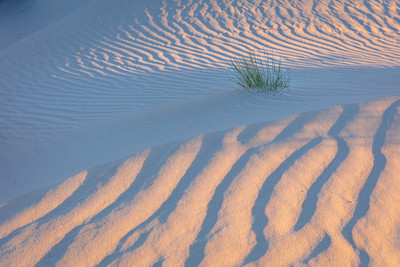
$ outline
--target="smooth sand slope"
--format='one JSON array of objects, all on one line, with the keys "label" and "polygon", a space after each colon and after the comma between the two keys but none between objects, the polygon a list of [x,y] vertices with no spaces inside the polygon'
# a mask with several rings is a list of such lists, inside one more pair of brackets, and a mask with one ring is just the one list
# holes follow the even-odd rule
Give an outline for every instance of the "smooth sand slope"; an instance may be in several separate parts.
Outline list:
[{"label": "smooth sand slope", "polygon": [[[244,265],[279,266],[302,265],[335,266],[400,266],[400,261],[400,37],[400,3],[396,0],[339,1],[317,0],[236,1],[210,0],[191,1],[87,0],[0,0],[0,266],[101,266],[110,265],[133,266],[231,266]],[[249,51],[264,49],[271,51],[293,70],[290,90],[277,97],[236,90],[227,78],[226,71],[230,60]]]},{"label": "smooth sand slope", "polygon": [[232,266],[244,264],[274,266],[283,266],[307,264],[325,266],[350,266],[371,264],[375,266],[398,266],[400,262],[400,197],[398,193],[400,189],[400,97],[390,97],[362,104],[339,106],[318,112],[310,112],[291,116],[268,123],[258,123],[221,132],[199,135],[181,143],[177,142],[145,150],[121,162],[101,166],[84,171],[51,189],[32,193],[11,201],[0,209],[0,266],[92,266],[96,265],[149,266],[160,264],[167,266],[197,265],[212,266]]}]

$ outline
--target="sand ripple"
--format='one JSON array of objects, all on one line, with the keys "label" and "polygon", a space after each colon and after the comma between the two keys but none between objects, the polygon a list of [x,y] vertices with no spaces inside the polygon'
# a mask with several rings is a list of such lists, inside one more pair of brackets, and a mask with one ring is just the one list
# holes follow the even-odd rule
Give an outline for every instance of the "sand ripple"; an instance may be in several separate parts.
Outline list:
[{"label": "sand ripple", "polygon": [[2,109],[0,123],[5,142],[17,142],[9,139],[13,136],[22,139],[32,135],[46,139],[51,133],[75,130],[109,120],[122,117],[140,109],[156,107],[165,104],[224,91],[231,88],[224,73],[232,58],[250,51],[267,49],[283,59],[285,64],[294,68],[349,67],[371,66],[388,67],[398,66],[400,61],[400,8],[397,1],[323,1],[319,0],[289,1],[285,0],[273,1],[175,1],[165,0],[156,5],[146,1],[118,1],[99,0],[90,3],[67,17],[1,51],[0,105]]},{"label": "sand ripple", "polygon": [[164,264],[170,266],[197,265],[230,266],[247,264],[254,265],[285,266],[296,264],[352,266],[362,264],[393,266],[400,264],[399,238],[400,208],[398,172],[400,153],[400,97],[391,97],[357,105],[337,106],[324,111],[299,114],[268,123],[237,127],[228,131],[196,136],[182,143],[174,143],[146,150],[120,163],[108,164],[85,171],[46,192],[34,192],[9,202],[0,208],[0,264],[6,266],[43,266],[56,265],[67,266],[120,265],[124,266]]}]

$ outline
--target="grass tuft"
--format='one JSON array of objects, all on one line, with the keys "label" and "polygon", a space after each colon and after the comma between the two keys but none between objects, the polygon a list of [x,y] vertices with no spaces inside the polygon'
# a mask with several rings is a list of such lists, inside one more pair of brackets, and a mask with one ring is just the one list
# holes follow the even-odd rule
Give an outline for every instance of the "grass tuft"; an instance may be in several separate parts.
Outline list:
[{"label": "grass tuft", "polygon": [[281,65],[281,60],[277,61],[270,57],[268,53],[264,52],[261,53],[253,52],[246,56],[234,58],[231,62],[231,66],[229,70],[230,73],[229,77],[232,81],[241,87],[249,91],[256,91],[275,95],[280,93],[285,89],[289,88],[290,78],[291,80],[290,70],[284,70]]}]

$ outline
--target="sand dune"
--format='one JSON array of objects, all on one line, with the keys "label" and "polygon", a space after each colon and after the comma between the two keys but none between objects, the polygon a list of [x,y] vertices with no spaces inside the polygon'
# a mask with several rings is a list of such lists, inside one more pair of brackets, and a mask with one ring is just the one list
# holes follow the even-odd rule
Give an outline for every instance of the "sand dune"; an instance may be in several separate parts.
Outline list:
[{"label": "sand dune", "polygon": [[[163,1],[157,5],[147,1],[123,1],[97,0],[83,6],[76,11],[38,31],[0,51],[2,75],[0,86],[6,89],[0,103],[5,111],[0,125],[6,138],[17,135],[18,139],[24,139],[29,134],[45,139],[52,133],[76,130],[129,114],[138,110],[226,91],[231,88],[224,74],[231,58],[253,50],[266,49],[283,58],[283,64],[297,68],[358,67],[363,66],[384,67],[397,67],[400,60],[399,23],[398,2],[369,1],[365,4],[357,1],[282,1]],[[18,24],[16,20],[4,18],[4,24]],[[51,5],[50,11],[56,13],[61,12]],[[42,127],[35,127],[39,120]]]},{"label": "sand dune", "polygon": [[[1,0],[0,5],[0,266],[7,266],[183,266],[292,266],[400,266],[400,200],[399,196],[400,150],[400,3],[396,0],[381,1],[275,0],[217,0],[183,1],[99,0],[79,1],[49,0],[21,1]],[[291,89],[278,97],[237,90],[225,75],[231,59],[251,51],[265,49],[292,69]]]},{"label": "sand dune", "polygon": [[[106,0],[81,1],[45,0],[16,2],[5,0],[0,3],[0,25],[13,25],[0,27],[1,40],[0,59],[0,175],[0,186],[5,192],[0,198],[0,203],[38,187],[61,181],[79,170],[131,154],[152,146],[200,134],[337,105],[356,103],[398,94],[400,49],[399,37],[400,25],[399,4],[395,1],[289,1],[179,1],[165,0],[155,5],[152,1],[126,0],[116,1]],[[292,68],[293,80],[291,90],[284,97],[259,101],[253,96],[238,96],[225,73],[232,57],[260,49],[268,49],[277,57],[281,56],[285,65]],[[111,132],[109,139],[115,135],[115,122],[137,118],[132,123],[138,126],[133,130],[118,126],[120,131],[133,138],[114,141],[116,147],[104,152],[97,151],[98,143],[90,140],[95,139],[93,132]],[[92,148],[71,151],[72,156],[56,156],[58,150],[81,146]],[[185,121],[184,131],[170,124],[163,127],[165,121]],[[140,124],[150,116],[156,128]],[[86,134],[87,143],[80,143],[73,139]],[[135,150],[127,149],[133,139],[139,147]],[[185,106],[194,106],[195,111],[181,110]],[[156,134],[150,142],[142,137]],[[219,119],[210,120],[200,114]],[[215,104],[201,106],[209,101]]]},{"label": "sand dune", "polygon": [[194,265],[232,266],[243,264],[277,266],[296,264],[349,266],[369,264],[383,266],[395,266],[400,264],[399,238],[400,208],[398,172],[400,155],[400,97],[391,97],[356,105],[337,106],[323,111],[298,114],[271,122],[238,127],[227,131],[200,135],[181,143],[177,142],[143,151],[119,163],[104,165],[84,171],[48,191],[31,193],[9,202],[0,209],[0,261],[2,266],[48,266],[52,265],[85,266],[99,265],[148,266],[160,263],[167,266]]}]

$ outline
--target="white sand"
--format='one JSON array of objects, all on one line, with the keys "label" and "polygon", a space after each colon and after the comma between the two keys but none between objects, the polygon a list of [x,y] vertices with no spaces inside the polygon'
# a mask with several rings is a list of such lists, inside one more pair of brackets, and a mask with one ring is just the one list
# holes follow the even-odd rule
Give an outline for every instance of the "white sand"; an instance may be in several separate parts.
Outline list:
[{"label": "white sand", "polygon": [[[336,266],[400,266],[400,260],[400,50],[400,3],[394,0],[382,1],[185,1],[93,0],[89,1],[37,0],[1,0],[0,6],[0,266],[92,266],[96,265],[149,266],[153,265],[178,266],[228,266],[247,265],[278,266],[301,265]],[[238,91],[227,78],[226,70],[232,57],[254,50],[267,48],[281,55],[285,65],[292,68],[291,89],[278,97]]]}]

